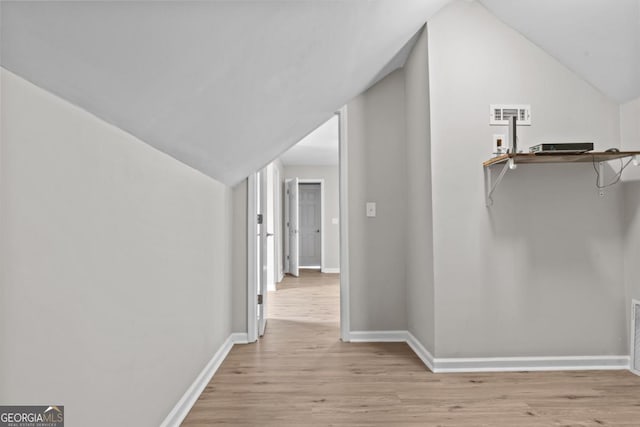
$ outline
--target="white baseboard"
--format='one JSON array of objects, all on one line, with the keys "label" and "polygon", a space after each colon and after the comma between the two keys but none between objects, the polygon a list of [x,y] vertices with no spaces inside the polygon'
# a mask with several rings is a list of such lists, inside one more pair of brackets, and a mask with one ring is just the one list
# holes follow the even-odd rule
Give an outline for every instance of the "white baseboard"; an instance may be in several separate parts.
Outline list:
[{"label": "white baseboard", "polygon": [[322,271],[320,272],[324,273],[339,274],[340,272],[340,268],[324,268],[320,270]]},{"label": "white baseboard", "polygon": [[414,335],[407,331],[407,343],[414,352],[422,361],[433,373],[434,370],[434,358],[432,354],[416,339]]},{"label": "white baseboard", "polygon": [[437,358],[432,355],[413,334],[407,331],[351,331],[350,336],[350,342],[406,342],[415,353],[432,372],[437,373],[460,372],[499,372],[522,371],[548,371],[571,370],[630,370],[630,356],[569,356],[547,357],[498,357],[476,358]]},{"label": "white baseboard", "polygon": [[559,356],[557,357],[515,357],[493,358],[434,358],[433,363],[433,371],[437,373],[458,372],[499,372],[522,371],[549,371],[572,370],[624,370],[629,369],[629,356]]},{"label": "white baseboard", "polygon": [[230,338],[233,344],[248,344],[248,335],[245,331],[244,333],[231,333]]},{"label": "white baseboard", "polygon": [[245,344],[248,342],[247,337],[247,333],[232,333],[225,341],[185,393],[164,420],[160,427],[178,427],[187,415],[199,397],[232,348],[234,344]]},{"label": "white baseboard", "polygon": [[407,331],[351,331],[350,336],[349,342],[407,342]]}]

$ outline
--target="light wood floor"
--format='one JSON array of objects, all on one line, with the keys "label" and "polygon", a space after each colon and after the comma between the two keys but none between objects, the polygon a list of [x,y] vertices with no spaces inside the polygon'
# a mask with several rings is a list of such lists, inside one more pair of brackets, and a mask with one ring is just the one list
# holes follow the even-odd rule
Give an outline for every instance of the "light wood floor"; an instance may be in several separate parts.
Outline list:
[{"label": "light wood floor", "polygon": [[369,344],[365,343],[342,343],[339,339],[338,275],[307,273],[299,279],[287,278],[270,297],[270,316],[265,337],[255,344],[235,346],[203,393],[183,424],[187,426],[222,425],[259,426],[506,426],[640,426],[640,378],[626,371],[598,371],[456,374],[434,374],[428,371],[406,344],[400,343]]}]

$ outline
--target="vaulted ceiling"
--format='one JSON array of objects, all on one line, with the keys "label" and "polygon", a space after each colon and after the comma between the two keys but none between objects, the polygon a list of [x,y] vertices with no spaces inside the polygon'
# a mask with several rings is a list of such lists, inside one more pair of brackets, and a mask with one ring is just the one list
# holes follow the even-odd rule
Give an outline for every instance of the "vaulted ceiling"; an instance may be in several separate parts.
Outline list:
[{"label": "vaulted ceiling", "polygon": [[640,0],[478,0],[483,5],[500,19],[557,59],[611,98],[619,102],[625,102],[640,96]]},{"label": "vaulted ceiling", "polygon": [[[158,149],[224,183],[233,184],[270,162],[331,116],[340,107],[375,82],[404,63],[414,35],[429,18],[449,0],[260,0],[252,1],[173,1],[41,2],[1,1],[0,6],[0,65],[134,135]],[[486,8],[613,99],[621,102],[640,97],[640,0],[479,0]]]},{"label": "vaulted ceiling", "polygon": [[335,166],[339,165],[339,120],[338,115],[333,115],[330,119],[321,125],[306,136],[299,142],[280,156],[280,159],[285,166],[294,165]]},{"label": "vaulted ceiling", "polygon": [[233,184],[271,161],[332,115],[339,108],[384,74],[403,64],[396,56],[430,16],[448,0],[284,1],[259,1],[77,2],[1,2],[1,61],[3,67],[79,106],[191,166],[227,184]]}]

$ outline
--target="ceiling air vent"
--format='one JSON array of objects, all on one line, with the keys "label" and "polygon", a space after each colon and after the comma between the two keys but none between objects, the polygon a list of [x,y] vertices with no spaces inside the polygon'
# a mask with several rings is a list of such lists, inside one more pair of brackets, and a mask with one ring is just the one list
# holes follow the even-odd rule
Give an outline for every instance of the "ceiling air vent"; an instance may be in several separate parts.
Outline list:
[{"label": "ceiling air vent", "polygon": [[531,105],[506,104],[490,104],[490,125],[508,125],[508,118],[512,116],[517,116],[517,125],[531,125]]}]

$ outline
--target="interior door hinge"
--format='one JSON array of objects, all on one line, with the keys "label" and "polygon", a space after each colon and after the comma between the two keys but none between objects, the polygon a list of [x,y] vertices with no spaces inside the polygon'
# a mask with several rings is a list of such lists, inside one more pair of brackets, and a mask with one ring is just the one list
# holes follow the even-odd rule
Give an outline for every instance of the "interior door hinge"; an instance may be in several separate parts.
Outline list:
[{"label": "interior door hinge", "polygon": [[263,304],[263,296],[262,294],[258,294],[257,297],[257,304],[259,305]]},{"label": "interior door hinge", "polygon": [[257,224],[261,225],[262,223],[263,225],[263,216],[262,214],[258,214],[257,217]]}]

